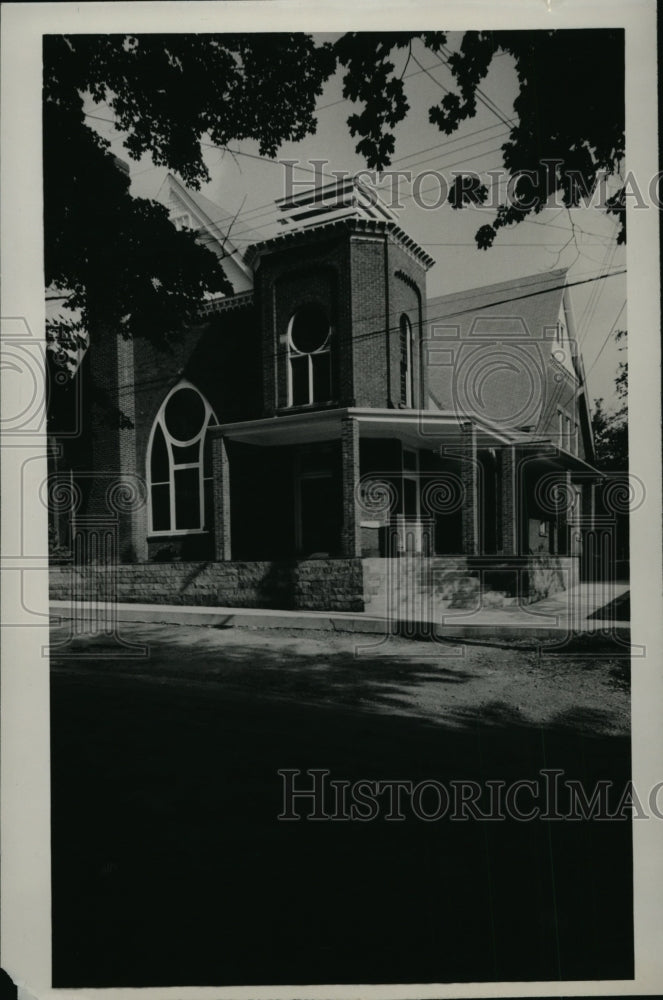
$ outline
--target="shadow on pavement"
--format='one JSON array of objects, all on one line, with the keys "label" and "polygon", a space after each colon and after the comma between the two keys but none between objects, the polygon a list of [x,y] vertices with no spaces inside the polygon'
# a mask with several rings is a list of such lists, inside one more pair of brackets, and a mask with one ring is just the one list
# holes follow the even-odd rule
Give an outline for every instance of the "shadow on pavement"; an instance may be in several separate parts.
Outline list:
[{"label": "shadow on pavement", "polygon": [[630,591],[625,592],[596,610],[587,617],[591,620],[602,620],[623,621],[628,622],[630,619]]},{"label": "shadow on pavement", "polygon": [[[459,662],[419,665],[396,657],[365,663],[342,654],[321,662],[246,647],[217,669],[210,649],[186,657],[183,640],[140,668],[97,662],[55,665],[52,677],[53,970],[55,987],[618,979],[633,975],[631,830],[629,821],[425,821],[410,814],[402,821],[281,821],[283,786],[278,769],[328,768],[333,779],[474,781],[536,779],[541,768],[559,768],[590,790],[598,779],[610,779],[622,788],[630,775],[629,738],[603,735],[601,713],[579,709],[561,714],[544,726],[528,725],[515,708],[498,701],[478,709],[457,707],[441,718],[409,703],[406,692],[421,685],[467,685],[476,674]],[[196,676],[195,657],[208,658],[205,681]]]}]

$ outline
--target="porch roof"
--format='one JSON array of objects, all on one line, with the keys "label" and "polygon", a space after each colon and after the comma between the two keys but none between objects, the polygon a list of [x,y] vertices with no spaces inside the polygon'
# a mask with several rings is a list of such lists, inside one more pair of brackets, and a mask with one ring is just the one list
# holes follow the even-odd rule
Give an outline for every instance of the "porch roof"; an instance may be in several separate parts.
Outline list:
[{"label": "porch roof", "polygon": [[[352,407],[291,413],[255,420],[223,424],[210,429],[211,433],[221,434],[231,440],[250,444],[266,446],[319,442],[337,439],[341,434],[342,420],[349,417],[357,420],[361,437],[375,438],[398,438],[413,447],[438,446],[445,443],[456,445],[461,441],[461,426],[469,421],[461,419],[457,413],[432,410],[404,410]],[[477,430],[477,444],[482,447],[494,447],[523,440],[523,433],[509,433],[472,421]]]},{"label": "porch roof", "polygon": [[590,474],[598,480],[605,478],[606,474],[586,460],[566,449],[554,444],[549,439],[530,439],[520,442],[524,452],[534,453],[534,459],[539,460],[547,466],[562,470],[568,470],[572,473],[581,473],[583,477]]}]

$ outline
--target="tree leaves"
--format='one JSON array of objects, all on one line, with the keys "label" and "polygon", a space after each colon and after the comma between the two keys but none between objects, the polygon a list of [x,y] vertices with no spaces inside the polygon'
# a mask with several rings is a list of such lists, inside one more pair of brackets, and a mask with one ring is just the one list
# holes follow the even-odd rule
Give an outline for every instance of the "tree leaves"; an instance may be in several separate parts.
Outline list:
[{"label": "tree leaves", "polygon": [[408,47],[418,33],[398,33],[380,34],[364,32],[346,34],[335,43],[333,51],[339,62],[348,68],[343,80],[343,97],[365,104],[362,112],[350,114],[348,121],[351,136],[361,136],[355,150],[366,159],[368,167],[379,169],[390,163],[395,144],[393,128],[404,119],[409,108],[405,95],[402,78],[394,76],[394,63],[387,57],[392,50]]},{"label": "tree leaves", "polygon": [[[209,179],[201,142],[225,146],[232,140],[255,139],[263,155],[274,156],[283,141],[297,141],[316,131],[315,100],[339,63],[344,68],[343,95],[361,106],[348,117],[348,128],[369,168],[388,167],[395,148],[394,130],[410,111],[402,79],[415,42],[448,65],[456,86],[429,109],[429,119],[450,135],[486,101],[480,89],[497,54],[511,55],[520,87],[502,154],[512,180],[510,199],[499,205],[492,221],[478,228],[477,247],[491,248],[501,228],[519,223],[556,192],[568,207],[579,205],[603,175],[617,176],[624,154],[624,35],[620,29],[562,31],[467,32],[457,52],[447,52],[445,32],[346,33],[331,45],[304,34],[96,35],[44,36],[44,168],[46,280],[50,285],[67,290],[89,329],[102,314],[107,328],[126,336],[148,336],[165,347],[205,294],[231,291],[218,259],[187,231],[176,232],[162,206],[130,196],[128,179],[109,152],[109,144],[87,125],[83,110],[84,94],[108,105],[116,117],[129,158],[149,154],[155,164],[169,167],[194,189]],[[485,203],[486,187],[455,178],[449,198],[454,209]],[[620,221],[619,242],[625,241],[624,188],[609,197],[604,208]],[[397,75],[395,55],[408,51],[405,67]]]},{"label": "tree leaves", "polygon": [[[619,361],[617,372],[614,382],[618,401],[617,408],[606,410],[603,397],[595,400],[592,421],[597,467],[611,471],[628,470],[628,363]],[[615,340],[619,342],[627,337],[627,330],[618,330],[615,334]],[[626,349],[624,344],[619,350]]]},{"label": "tree leaves", "polygon": [[201,144],[206,136],[219,146],[244,137],[257,140],[262,154],[274,155],[281,141],[300,139],[315,130],[314,104],[335,64],[329,44],[317,45],[307,34],[253,34],[233,35],[98,35],[44,36],[44,153],[45,265],[47,285],[67,290],[89,330],[99,324],[124,336],[146,336],[165,348],[207,293],[232,293],[231,287],[216,256],[197,242],[193,233],[174,229],[163,205],[130,196],[128,178],[108,151],[109,143],[85,123],[83,96],[88,93],[97,103],[106,102],[116,117],[128,156],[136,159],[148,152],[154,164],[168,167],[194,189],[209,179]]},{"label": "tree leaves", "polygon": [[[445,33],[376,34],[355,32],[344,36],[334,46],[339,62],[348,69],[344,79],[344,96],[363,104],[363,111],[353,113],[348,121],[352,136],[358,135],[357,151],[366,158],[367,166],[382,169],[390,164],[394,148],[392,129],[408,111],[400,79],[395,77],[391,53],[418,40],[448,68],[456,85],[429,108],[429,121],[449,136],[466,120],[476,116],[480,102],[510,129],[502,148],[504,163],[512,182],[522,173],[529,173],[529,198],[518,198],[513,183],[509,188],[511,200],[500,205],[492,222],[481,226],[475,235],[479,249],[491,248],[500,229],[521,222],[532,212],[539,212],[554,193],[568,209],[585,203],[604,177],[618,177],[624,154],[624,32],[620,29],[575,29],[554,31],[465,32],[458,52],[447,52]],[[499,108],[481,89],[496,56],[505,54],[512,57],[519,88],[512,111]],[[602,207],[619,220],[618,243],[625,242],[624,190],[608,197]],[[468,198],[455,199],[454,208],[476,203]]]}]

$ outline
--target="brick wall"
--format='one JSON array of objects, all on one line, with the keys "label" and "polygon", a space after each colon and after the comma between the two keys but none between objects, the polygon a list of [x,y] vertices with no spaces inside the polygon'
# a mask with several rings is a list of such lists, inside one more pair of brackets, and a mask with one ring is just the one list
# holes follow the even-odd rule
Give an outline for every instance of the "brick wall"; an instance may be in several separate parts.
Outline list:
[{"label": "brick wall", "polygon": [[482,484],[477,454],[476,433],[476,428],[473,424],[467,423],[462,425],[462,435],[460,473],[463,487],[463,504],[461,512],[462,522],[462,536],[463,552],[470,555],[477,554],[479,550],[479,501]]},{"label": "brick wall", "polygon": [[420,342],[424,323],[425,273],[423,267],[390,238],[354,235],[351,244],[352,287],[352,349],[356,402],[357,406],[398,408],[401,404],[400,367],[400,318],[404,314],[408,315],[414,334],[412,365],[415,376],[414,407],[420,406],[427,394],[422,373]]},{"label": "brick wall", "polygon": [[334,379],[334,403],[340,406],[396,407],[400,405],[399,366],[400,362],[399,319],[404,312],[409,316],[415,334],[414,371],[420,371],[419,341],[424,322],[425,268],[401,247],[392,236],[377,232],[356,231],[350,226],[309,234],[306,242],[274,247],[262,256],[256,274],[256,293],[262,325],[263,349],[263,393],[265,414],[269,415],[287,406],[288,324],[297,309],[309,301],[321,302],[328,310],[335,334],[332,356]]},{"label": "brick wall", "polygon": [[388,303],[386,247],[384,236],[375,236],[371,239],[361,236],[354,236],[350,246],[352,276],[351,302],[352,343],[351,350],[352,364],[355,375],[354,380],[356,405],[362,407],[388,407],[390,403],[390,356],[393,351],[392,338],[389,329],[389,307]]},{"label": "brick wall", "polygon": [[290,320],[297,309],[309,302],[318,302],[326,308],[333,328],[332,361],[334,402],[341,406],[353,406],[352,371],[348,362],[346,345],[350,334],[348,311],[349,293],[346,242],[348,233],[336,232],[321,240],[315,236],[308,245],[279,248],[262,258],[256,273],[256,295],[261,325],[262,358],[261,363],[262,415],[271,415],[288,405],[287,382],[288,347],[287,335]]},{"label": "brick wall", "polygon": [[342,466],[341,472],[342,508],[342,552],[349,557],[361,556],[361,516],[358,504],[358,488],[360,472],[359,426],[357,420],[352,418],[345,418],[342,422],[341,438]]},{"label": "brick wall", "polygon": [[[109,500],[109,490],[126,481],[132,489],[139,489],[147,474],[147,446],[154,419],[169,389],[183,378],[190,380],[207,398],[220,422],[261,415],[261,353],[255,313],[250,303],[221,312],[183,330],[173,344],[160,348],[142,339],[127,342],[98,322],[93,328],[90,347],[80,371],[84,428],[80,438],[66,444],[66,453],[60,464],[62,470],[74,469],[84,500],[79,514],[118,522],[118,559],[132,563],[153,557],[165,545],[164,541],[146,543],[147,513],[145,506],[138,504],[130,511],[118,510]],[[190,542],[175,537],[170,544],[189,559],[209,557],[203,543],[194,552]]]},{"label": "brick wall", "polygon": [[422,267],[399,246],[391,243],[388,250],[390,279],[389,296],[389,317],[391,344],[391,405],[397,407],[402,406],[400,376],[400,319],[403,314],[407,315],[412,327],[413,334],[412,367],[414,377],[413,408],[427,408],[428,390],[427,367],[422,356],[422,342],[424,334],[426,317],[426,306],[425,273]]},{"label": "brick wall", "polygon": [[199,563],[153,563],[99,567],[51,566],[49,575],[50,597],[55,600],[70,600],[75,593],[77,600],[229,607],[244,607],[344,611],[363,611],[363,577],[361,559],[321,560],[304,561]]}]

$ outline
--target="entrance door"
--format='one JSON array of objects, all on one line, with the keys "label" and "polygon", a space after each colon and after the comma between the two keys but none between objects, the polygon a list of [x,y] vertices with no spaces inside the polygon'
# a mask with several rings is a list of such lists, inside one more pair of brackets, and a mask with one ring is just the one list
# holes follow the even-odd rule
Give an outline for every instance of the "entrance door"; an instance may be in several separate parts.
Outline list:
[{"label": "entrance door", "polygon": [[306,475],[299,478],[299,532],[298,547],[302,555],[325,554],[334,555],[340,547],[340,506],[338,493],[331,473],[328,474]]}]

